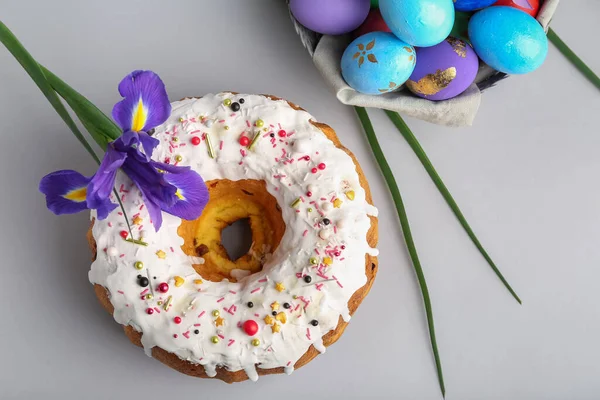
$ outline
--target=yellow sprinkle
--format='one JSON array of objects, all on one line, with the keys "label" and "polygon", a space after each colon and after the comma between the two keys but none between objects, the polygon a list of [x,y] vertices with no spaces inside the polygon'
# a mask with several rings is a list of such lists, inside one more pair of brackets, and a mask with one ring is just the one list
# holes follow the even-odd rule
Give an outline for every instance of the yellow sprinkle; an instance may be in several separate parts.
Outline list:
[{"label": "yellow sprinkle", "polygon": [[274,301],[270,306],[273,311],[275,311],[279,309],[280,305],[277,301]]},{"label": "yellow sprinkle", "polygon": [[152,294],[148,294],[144,297],[148,300],[149,300],[153,299],[153,295]]},{"label": "yellow sprinkle", "polygon": [[351,201],[353,201],[355,198],[355,192],[352,190],[349,191],[345,193],[345,194],[347,198]]},{"label": "yellow sprinkle", "polygon": [[179,122],[183,122],[184,120],[181,116],[179,119]]},{"label": "yellow sprinkle", "polygon": [[258,119],[255,123],[255,126],[260,128],[264,126],[264,121],[262,119]]},{"label": "yellow sprinkle", "polygon": [[314,265],[318,264],[318,259],[315,257],[311,257],[309,260],[310,263]]},{"label": "yellow sprinkle", "polygon": [[224,320],[222,317],[217,317],[214,322],[215,322],[215,326],[223,326]]},{"label": "yellow sprinkle", "polygon": [[225,131],[226,130],[229,130],[231,128],[228,126],[224,126]]},{"label": "yellow sprinkle", "polygon": [[265,315],[264,322],[268,325],[270,325],[274,323],[275,322],[272,316],[268,315],[266,317]]},{"label": "yellow sprinkle", "polygon": [[215,158],[215,156],[213,147],[210,136],[208,133],[205,136],[206,141],[207,145],[208,153],[210,158]]},{"label": "yellow sprinkle", "polygon": [[214,317],[218,317],[220,315],[220,311],[218,310],[214,310],[213,309],[212,314]]},{"label": "yellow sprinkle", "polygon": [[308,212],[312,212],[313,210],[312,206],[311,208],[310,206],[307,210]]},{"label": "yellow sprinkle", "polygon": [[260,137],[261,134],[260,131],[257,131],[251,141],[248,147],[248,149],[252,149],[253,147]]},{"label": "yellow sprinkle", "polygon": [[174,279],[176,288],[182,286],[185,280],[181,277],[179,276],[175,276]]},{"label": "yellow sprinkle", "polygon": [[177,137],[173,137],[172,140],[174,142],[178,142],[179,140],[179,138]]},{"label": "yellow sprinkle", "polygon": [[137,216],[133,218],[132,223],[135,225],[141,225],[143,221],[143,219],[139,216]]},{"label": "yellow sprinkle", "polygon": [[298,198],[297,199],[293,201],[290,205],[290,207],[295,208],[300,204],[301,200],[302,199]]},{"label": "yellow sprinkle", "polygon": [[211,339],[212,343],[216,344],[219,343],[219,337],[217,336],[212,336]]},{"label": "yellow sprinkle", "polygon": [[164,303],[162,301],[158,301],[157,304],[159,306],[160,306]]},{"label": "yellow sprinkle", "polygon": [[279,292],[281,292],[285,290],[285,287],[283,283],[282,282],[278,282],[277,284],[276,282],[275,289]]},{"label": "yellow sprinkle", "polygon": [[172,296],[169,296],[164,304],[163,310],[168,311],[169,308],[171,304],[172,300]]},{"label": "yellow sprinkle", "polygon": [[340,207],[343,202],[338,198],[336,198],[333,203],[335,209],[336,208],[340,208]]},{"label": "yellow sprinkle", "polygon": [[143,262],[139,261],[138,261],[134,263],[134,266],[137,270],[141,270],[144,266]]},{"label": "yellow sprinkle", "polygon": [[162,250],[160,250],[156,252],[157,257],[161,259],[165,259],[166,257],[166,253]]},{"label": "yellow sprinkle", "polygon": [[175,158],[175,159],[177,162],[181,162],[183,159],[184,158],[180,155],[176,155]]},{"label": "yellow sprinkle", "polygon": [[275,323],[271,328],[273,333],[277,333],[280,332],[280,325],[279,325]]},{"label": "yellow sprinkle", "polygon": [[285,324],[287,320],[287,317],[285,313],[283,312],[279,312],[275,318],[275,319],[283,324]]},{"label": "yellow sprinkle", "polygon": [[232,104],[232,100],[230,99],[225,99],[223,102],[224,105],[226,106],[230,106]]},{"label": "yellow sprinkle", "polygon": [[203,283],[204,282],[200,279],[195,279],[193,282],[194,284],[199,285]]},{"label": "yellow sprinkle", "polygon": [[331,265],[333,264],[333,260],[329,257],[326,257],[323,259],[323,263],[327,265]]},{"label": "yellow sprinkle", "polygon": [[260,340],[256,338],[252,340],[251,344],[256,347],[257,346],[261,345],[260,344]]},{"label": "yellow sprinkle", "polygon": [[299,297],[296,295],[291,296],[294,298],[292,299],[296,299]]}]

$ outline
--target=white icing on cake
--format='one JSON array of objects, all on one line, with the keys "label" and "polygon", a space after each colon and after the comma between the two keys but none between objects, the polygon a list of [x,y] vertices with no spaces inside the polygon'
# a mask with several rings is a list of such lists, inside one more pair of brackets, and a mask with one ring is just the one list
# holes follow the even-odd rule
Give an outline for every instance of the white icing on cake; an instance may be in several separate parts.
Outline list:
[{"label": "white icing on cake", "polygon": [[[142,332],[142,343],[148,355],[154,345],[193,363],[202,364],[209,376],[215,376],[217,365],[232,371],[244,370],[251,380],[259,379],[256,369],[282,367],[290,375],[297,360],[313,345],[320,352],[325,352],[322,337],[337,326],[340,315],[346,322],[351,318],[347,304],[353,293],[367,283],[365,272],[365,254],[377,255],[377,251],[368,245],[366,238],[370,225],[369,215],[376,215],[377,210],[368,204],[352,159],[309,122],[312,118],[309,113],[292,109],[286,101],[274,101],[263,96],[222,93],[173,103],[172,115],[153,135],[161,142],[152,155],[153,159],[192,167],[207,181],[215,179],[249,179],[264,180],[268,191],[278,202],[287,228],[281,242],[260,272],[241,278],[239,282],[210,282],[200,277],[191,265],[204,260],[186,255],[182,250],[183,239],[177,235],[180,219],[163,212],[164,223],[158,232],[154,231],[138,190],[124,174],[118,174],[116,186],[132,225],[134,236],[140,235],[148,245],[143,246],[124,241],[119,232],[128,230],[119,207],[105,220],[95,220],[92,232],[99,252],[89,274],[90,281],[108,289],[116,321]],[[258,333],[252,336],[247,335],[240,325],[250,318],[258,323]],[[251,140],[258,130],[260,136],[250,150],[238,142],[243,131]],[[226,98],[236,103],[242,97],[244,101],[238,113],[222,103]],[[277,301],[280,306],[277,312],[285,313],[285,318],[272,316],[271,303]],[[149,287],[140,287],[137,275],[149,278]],[[210,137],[215,157],[210,158],[205,134]],[[161,293],[158,288],[165,281],[169,286],[167,293]],[[215,309],[223,320],[222,326],[216,326]],[[265,122],[261,129],[255,126],[258,119]],[[144,263],[141,270],[134,268],[137,261]],[[274,324],[266,324],[266,316],[271,316]],[[316,257],[317,265],[310,264],[310,257]],[[304,275],[311,275],[311,283],[305,282]],[[330,220],[329,226],[322,223],[325,217]],[[279,326],[279,332],[272,331],[275,323]],[[288,310],[283,307],[284,302],[292,305]]]}]

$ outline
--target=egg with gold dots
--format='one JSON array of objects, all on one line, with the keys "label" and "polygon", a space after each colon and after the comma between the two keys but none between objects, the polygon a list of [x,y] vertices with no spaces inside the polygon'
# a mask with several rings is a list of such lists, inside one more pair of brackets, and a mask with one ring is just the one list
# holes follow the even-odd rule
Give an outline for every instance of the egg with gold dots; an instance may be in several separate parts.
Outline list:
[{"label": "egg with gold dots", "polygon": [[469,88],[476,78],[479,66],[479,59],[469,44],[460,39],[450,37],[441,43],[433,47],[417,48],[417,64],[413,73],[405,86],[417,96],[427,99],[436,101],[449,99],[459,95]]},{"label": "egg with gold dots", "polygon": [[396,90],[409,78],[414,69],[416,61],[416,56],[414,48],[396,37],[392,33],[380,32],[371,32],[356,39],[349,45],[342,56],[341,67],[343,77],[348,85],[358,92],[373,95],[379,95]]}]

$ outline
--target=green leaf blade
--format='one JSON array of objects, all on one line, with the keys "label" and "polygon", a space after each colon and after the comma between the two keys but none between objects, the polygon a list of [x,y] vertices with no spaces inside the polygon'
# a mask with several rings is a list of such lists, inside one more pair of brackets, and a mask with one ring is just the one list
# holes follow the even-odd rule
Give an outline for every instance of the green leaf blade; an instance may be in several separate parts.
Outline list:
[{"label": "green leaf blade", "polygon": [[467,234],[480,253],[506,288],[520,305],[523,303],[507,281],[476,236],[453,197],[437,172],[416,138],[408,126],[398,113],[386,110],[385,112],[403,136],[418,158],[441,194],[453,212]]},{"label": "green leaf blade", "polygon": [[582,73],[590,82],[596,86],[596,88],[600,89],[600,78],[584,63],[582,59],[578,57],[558,35],[550,28],[548,32],[548,38],[559,51]]},{"label": "green leaf blade", "polygon": [[121,129],[97,107],[86,98],[75,90],[53,73],[40,64],[40,67],[46,76],[50,84],[53,88],[67,103],[70,106],[92,136],[103,137],[108,141],[112,141],[118,138],[122,133]]},{"label": "green leaf blade", "polygon": [[377,139],[371,122],[365,109],[361,107],[354,107],[360,121],[363,127],[373,153],[378,163],[392,197],[399,217],[402,230],[408,251],[415,271],[422,295],[425,309],[431,346],[435,361],[439,385],[443,396],[445,396],[445,387],[441,362],[436,338],[433,314],[430,296],[424,274],[413,239],[408,218],[399,189],[390,167],[386,159]]},{"label": "green leaf blade", "polygon": [[0,20],[0,41],[22,66],[50,103],[55,110],[67,125],[76,137],[95,161],[99,164],[101,162],[89,143],[82,134],[59,98],[48,82],[46,77],[36,61],[8,28]]}]

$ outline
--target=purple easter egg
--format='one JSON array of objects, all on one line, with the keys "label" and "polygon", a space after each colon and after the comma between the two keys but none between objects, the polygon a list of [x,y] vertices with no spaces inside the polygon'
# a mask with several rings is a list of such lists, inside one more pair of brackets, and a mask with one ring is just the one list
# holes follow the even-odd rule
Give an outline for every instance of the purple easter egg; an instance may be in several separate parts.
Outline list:
[{"label": "purple easter egg", "polygon": [[406,84],[409,90],[418,96],[426,99],[438,101],[453,98],[464,92],[474,81],[478,72],[479,62],[475,51],[463,40],[452,37],[449,37],[441,43],[432,47],[416,48],[417,63],[413,73]]},{"label": "purple easter egg", "polygon": [[307,28],[319,33],[331,35],[338,35],[347,33],[352,31],[359,27],[365,20],[370,10],[370,0],[290,0],[289,6],[292,13],[299,23]]}]

